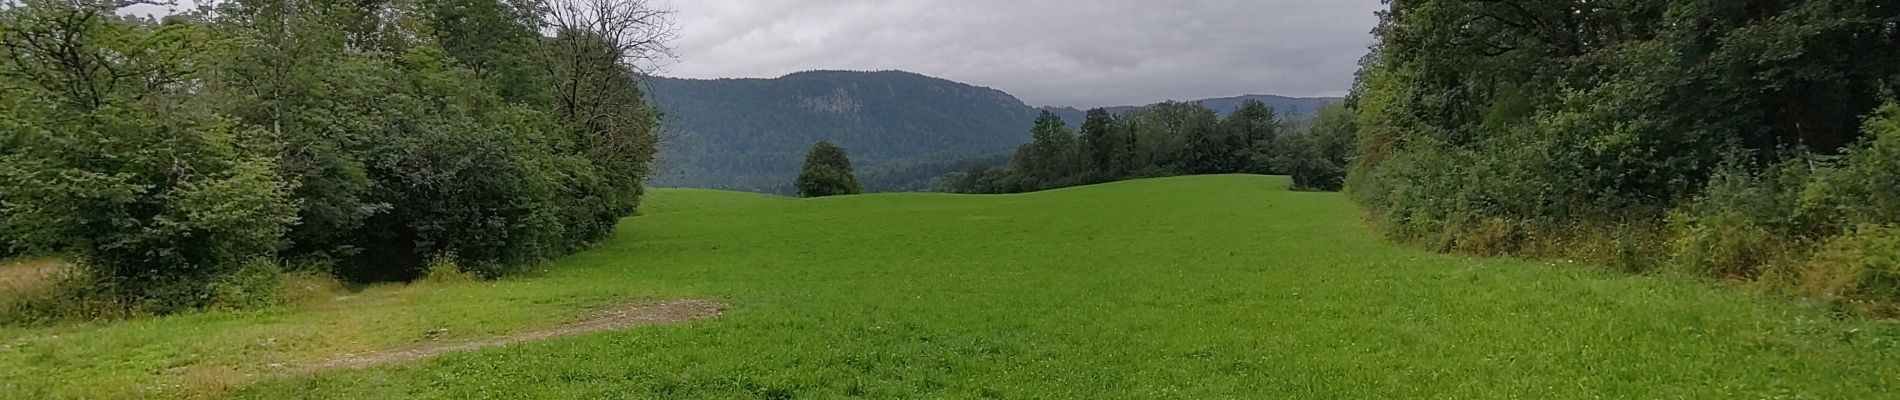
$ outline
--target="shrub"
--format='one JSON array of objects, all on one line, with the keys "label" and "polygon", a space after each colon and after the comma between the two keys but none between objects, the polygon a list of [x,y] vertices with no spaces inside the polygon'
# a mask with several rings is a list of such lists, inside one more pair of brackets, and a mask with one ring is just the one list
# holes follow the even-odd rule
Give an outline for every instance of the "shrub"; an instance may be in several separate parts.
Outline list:
[{"label": "shrub", "polygon": [[76,268],[63,268],[44,278],[35,285],[20,287],[0,287],[0,325],[30,325],[61,321],[111,319],[128,317],[137,314],[136,310],[122,299],[111,297],[109,287]]},{"label": "shrub", "polygon": [[1801,285],[1808,293],[1817,297],[1859,300],[1893,304],[1900,301],[1900,226],[1862,225],[1851,233],[1837,237],[1824,244],[1812,259],[1802,265],[1798,273]]},{"label": "shrub", "polygon": [[1674,238],[1671,243],[1672,262],[1679,270],[1722,278],[1746,278],[1756,276],[1764,266],[1776,259],[1777,253],[1785,247],[1784,239],[1774,235],[1738,212],[1722,212],[1713,215],[1694,217],[1680,216],[1672,218]]},{"label": "shrub", "polygon": [[454,259],[446,256],[438,256],[429,266],[427,275],[423,278],[421,282],[436,284],[459,283],[479,280],[480,276],[464,271]]},{"label": "shrub", "polygon": [[[1784,276],[1816,247],[1865,224],[1892,226],[1900,216],[1900,132],[1900,107],[1882,104],[1894,95],[1900,64],[1866,61],[1894,58],[1893,11],[1873,2],[1759,2],[1745,14],[1696,2],[1637,2],[1632,6],[1583,10],[1526,8],[1500,2],[1465,2],[1453,7],[1431,2],[1397,4],[1376,30],[1380,42],[1366,59],[1349,101],[1356,106],[1361,138],[1347,189],[1390,237],[1451,249],[1478,247],[1536,251],[1553,238],[1612,240],[1588,227],[1643,226],[1667,218],[1667,263],[1702,274],[1741,278]],[[1551,40],[1518,28],[1527,21],[1575,17],[1591,20],[1608,35]],[[1639,242],[1617,245],[1567,244],[1576,249],[1629,249],[1604,252],[1625,260],[1647,259]],[[1829,74],[1801,74],[1788,71],[1825,71]]]},{"label": "shrub", "polygon": [[1827,169],[1817,174],[1816,182],[1798,195],[1802,212],[1858,224],[1900,224],[1900,104],[1889,104],[1874,113],[1863,126],[1864,139],[1844,156],[1838,168]]},{"label": "shrub", "polygon": [[236,270],[218,278],[211,286],[209,306],[213,308],[231,310],[262,308],[284,304],[287,298],[284,285],[284,275],[281,267],[269,259],[257,258],[243,263]]},{"label": "shrub", "polygon": [[1156,178],[1178,176],[1182,173],[1171,168],[1155,165],[1148,165],[1136,170],[1128,175],[1128,179],[1139,179]]},{"label": "shrub", "polygon": [[219,121],[158,121],[141,114],[109,109],[82,117],[95,123],[26,133],[38,137],[9,155],[0,167],[0,201],[9,205],[0,225],[33,241],[33,246],[70,254],[97,284],[119,298],[162,312],[210,304],[213,281],[242,269],[246,261],[271,254],[294,219],[295,207],[269,159],[246,154],[235,140],[234,127]]}]

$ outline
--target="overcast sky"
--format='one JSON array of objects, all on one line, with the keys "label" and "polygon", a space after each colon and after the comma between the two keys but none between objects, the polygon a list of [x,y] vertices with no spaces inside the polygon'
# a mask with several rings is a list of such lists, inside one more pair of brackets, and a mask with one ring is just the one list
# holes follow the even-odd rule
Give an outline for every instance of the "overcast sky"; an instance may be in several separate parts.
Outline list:
[{"label": "overcast sky", "polygon": [[1033,105],[1104,106],[1146,104],[1169,99],[1185,100],[1246,94],[1275,94],[1293,96],[1338,96],[1348,90],[1359,58],[1367,52],[1380,0],[672,0],[682,35],[675,45],[680,57],[661,74],[688,78],[773,77],[810,69],[905,70],[1004,90]]}]

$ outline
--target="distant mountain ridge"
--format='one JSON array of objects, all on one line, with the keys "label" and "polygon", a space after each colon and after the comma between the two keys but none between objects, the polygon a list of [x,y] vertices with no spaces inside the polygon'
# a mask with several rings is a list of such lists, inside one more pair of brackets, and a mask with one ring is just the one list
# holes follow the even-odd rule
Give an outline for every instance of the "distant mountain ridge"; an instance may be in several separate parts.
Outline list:
[{"label": "distant mountain ridge", "polygon": [[649,96],[667,115],[668,143],[662,143],[658,186],[697,187],[788,194],[808,148],[818,140],[832,140],[847,149],[858,171],[898,165],[914,159],[939,159],[982,156],[1006,151],[1028,141],[1028,129],[1038,111],[1003,91],[900,71],[853,72],[849,71],[807,71],[770,79],[699,79],[648,78]]},{"label": "distant mountain ridge", "polygon": [[[661,143],[659,173],[653,184],[659,187],[693,187],[787,194],[802,164],[805,151],[818,140],[831,140],[846,148],[868,191],[922,190],[931,178],[977,163],[996,163],[1029,139],[1034,117],[1047,109],[1079,126],[1084,112],[1072,107],[1032,107],[1004,91],[902,71],[805,71],[774,78],[693,79],[652,77],[645,79],[649,98],[666,113],[666,139]],[[1259,98],[1279,110],[1296,110],[1308,114],[1331,99],[1252,95],[1202,100],[1204,104],[1224,114],[1246,99]],[[1111,112],[1122,113],[1139,107],[1110,107]]]},{"label": "distant mountain ridge", "polygon": [[[1250,94],[1246,95],[1196,100],[1186,102],[1198,102],[1224,116],[1236,109],[1246,100],[1259,100],[1275,110],[1277,114],[1283,116],[1290,115],[1309,116],[1315,114],[1320,107],[1344,100],[1337,97],[1292,97],[1273,95]],[[1049,111],[1061,117],[1071,126],[1078,126],[1085,119],[1086,111],[1075,107],[1039,107],[1040,110]],[[1148,106],[1116,106],[1102,108],[1117,116]]]}]

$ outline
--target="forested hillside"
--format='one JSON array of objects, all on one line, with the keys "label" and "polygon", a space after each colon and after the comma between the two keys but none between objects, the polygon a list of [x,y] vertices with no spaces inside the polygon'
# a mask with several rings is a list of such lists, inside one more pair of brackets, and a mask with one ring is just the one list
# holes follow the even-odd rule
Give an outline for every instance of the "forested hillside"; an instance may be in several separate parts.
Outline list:
[{"label": "forested hillside", "polygon": [[[830,140],[850,151],[869,192],[924,190],[940,175],[977,166],[1002,166],[1014,148],[1029,141],[1029,127],[1041,111],[1051,112],[1079,126],[1084,112],[1068,107],[1033,108],[1005,92],[902,71],[810,71],[772,79],[723,79],[711,80],[656,78],[648,80],[652,100],[667,113],[657,186],[712,188],[788,194],[805,152],[815,141]],[[1259,101],[1282,114],[1309,114],[1338,99],[1252,95],[1196,101],[1222,116],[1249,100]],[[1106,108],[1117,116],[1153,106],[1126,106]]]},{"label": "forested hillside", "polygon": [[[1026,128],[1036,115],[1035,110],[1005,92],[906,72],[892,71],[872,72],[814,71],[791,74],[777,79],[733,79],[703,80],[658,78],[649,80],[652,100],[667,113],[668,132],[661,146],[661,174],[654,183],[659,186],[714,188],[788,194],[808,148],[818,140],[829,140],[850,151],[854,162],[866,170],[901,169],[910,164],[965,158],[977,158],[1002,153],[1028,140]],[[871,190],[892,190],[873,186]]]},{"label": "forested hillside", "polygon": [[[1245,95],[1239,96],[1205,99],[1189,102],[1200,104],[1214,111],[1220,116],[1227,116],[1249,101],[1257,101],[1275,110],[1278,115],[1287,118],[1301,118],[1314,116],[1325,105],[1337,103],[1343,99],[1334,97],[1291,97],[1271,95]],[[1048,111],[1060,117],[1071,126],[1080,126],[1086,120],[1086,111],[1073,107],[1042,107],[1042,111]],[[1136,110],[1153,106],[1129,106],[1101,107],[1117,117]]]}]

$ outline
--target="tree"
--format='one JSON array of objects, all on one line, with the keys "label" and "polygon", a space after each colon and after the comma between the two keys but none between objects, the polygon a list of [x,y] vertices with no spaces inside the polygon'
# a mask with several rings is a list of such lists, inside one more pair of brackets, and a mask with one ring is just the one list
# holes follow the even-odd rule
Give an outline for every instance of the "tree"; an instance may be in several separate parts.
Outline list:
[{"label": "tree", "polygon": [[807,154],[804,168],[795,183],[800,196],[809,198],[858,194],[862,192],[862,188],[856,179],[846,150],[826,140],[817,142]]},{"label": "tree", "polygon": [[97,283],[94,287],[109,298],[159,312],[202,306],[219,300],[216,289],[223,279],[274,253],[296,215],[288,184],[277,177],[269,143],[255,141],[259,132],[195,103],[190,83],[201,78],[188,60],[203,51],[202,30],[183,24],[148,25],[114,16],[112,5],[82,2],[30,1],[19,7],[0,10],[0,50],[8,54],[0,67],[0,131],[0,234],[26,246],[70,255]]},{"label": "tree", "polygon": [[1219,119],[1217,113],[1201,104],[1171,101],[1158,104],[1131,115],[1127,119],[1136,124],[1135,133],[1138,137],[1137,158],[1147,160],[1143,167],[1182,173],[1204,173],[1219,172],[1221,163],[1228,149],[1221,140],[1216,139]]},{"label": "tree", "polygon": [[71,255],[105,294],[161,312],[204,305],[218,286],[249,273],[274,273],[281,262],[362,281],[415,279],[430,259],[445,257],[474,272],[493,277],[530,263],[583,248],[612,232],[615,223],[633,212],[650,169],[658,116],[639,90],[640,64],[666,55],[670,13],[638,0],[579,0],[584,4],[477,0],[363,1],[235,0],[157,22],[115,15],[127,2],[16,0],[0,12],[0,172],[0,245]]},{"label": "tree", "polygon": [[1050,112],[1044,110],[1036,120],[1033,128],[1031,142],[1020,147],[1013,161],[1013,166],[1024,180],[1024,184],[1037,190],[1064,186],[1076,180],[1082,166],[1078,156],[1078,149],[1075,137],[1061,118]]},{"label": "tree", "polygon": [[1357,129],[1352,111],[1341,105],[1329,105],[1319,111],[1314,122],[1304,132],[1278,137],[1270,156],[1263,157],[1258,162],[1271,165],[1274,170],[1290,175],[1296,189],[1338,191],[1343,187],[1356,137]]},{"label": "tree", "polygon": [[1227,133],[1233,151],[1227,161],[1229,169],[1235,172],[1243,172],[1265,174],[1275,172],[1269,163],[1264,162],[1271,157],[1271,148],[1283,126],[1273,109],[1257,99],[1248,99],[1222,121],[1222,127]]},{"label": "tree", "polygon": [[1081,127],[1080,137],[1082,149],[1086,154],[1087,170],[1099,180],[1118,178],[1126,174],[1128,170],[1126,161],[1128,157],[1127,140],[1120,136],[1125,132],[1117,127],[1116,117],[1104,109],[1096,108],[1088,111]]}]

